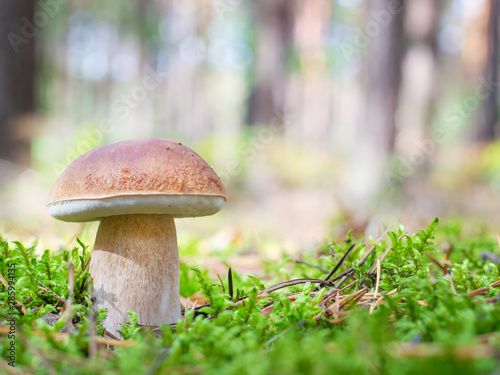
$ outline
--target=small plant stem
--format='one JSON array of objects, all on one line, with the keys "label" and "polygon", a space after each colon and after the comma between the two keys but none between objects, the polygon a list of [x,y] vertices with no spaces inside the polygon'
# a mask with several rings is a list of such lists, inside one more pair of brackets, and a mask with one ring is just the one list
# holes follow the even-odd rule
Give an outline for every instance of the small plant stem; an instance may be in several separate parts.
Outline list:
[{"label": "small plant stem", "polygon": [[355,247],[355,244],[353,244],[343,256],[330,273],[325,277],[325,281],[327,281],[331,278],[344,262],[345,260]]},{"label": "small plant stem", "polygon": [[232,271],[231,266],[228,271],[228,276],[227,274],[228,280],[228,292],[231,300],[233,300],[234,296],[233,284]]},{"label": "small plant stem", "polygon": [[308,283],[306,282],[323,284],[329,286],[334,286],[332,282],[323,280],[324,279],[310,279],[306,278],[308,279],[298,279],[286,281],[267,288],[259,292],[258,296],[268,295],[266,294],[286,287],[301,284]]},{"label": "small plant stem", "polygon": [[96,331],[96,314],[94,310],[90,308],[89,313],[89,341],[88,354],[89,358],[93,358],[95,357],[97,352]]},{"label": "small plant stem", "polygon": [[374,297],[376,297],[378,293],[380,281],[381,269],[381,263],[380,259],[377,259],[376,265],[377,271],[376,286],[375,288]]},{"label": "small plant stem", "polygon": [[450,284],[450,287],[453,293],[456,294],[457,294],[455,286],[453,282],[451,273],[449,271],[446,276],[449,280]]},{"label": "small plant stem", "polygon": [[67,319],[66,324],[66,330],[68,333],[72,332],[73,328],[72,317],[72,304],[74,289],[74,272],[73,265],[71,261],[68,261],[68,296],[66,304]]},{"label": "small plant stem", "polygon": [[61,297],[48,288],[48,287],[38,280],[35,279],[36,283],[40,285],[37,287],[41,290],[46,292],[52,295],[59,301],[65,305],[66,305],[66,301]]},{"label": "small plant stem", "polygon": [[[26,308],[23,303],[16,299],[15,301],[16,303],[17,304],[21,306],[21,312],[25,315],[27,315],[27,312]],[[4,277],[0,274],[0,280],[1,284],[5,287],[6,290],[8,290],[8,284]]]}]

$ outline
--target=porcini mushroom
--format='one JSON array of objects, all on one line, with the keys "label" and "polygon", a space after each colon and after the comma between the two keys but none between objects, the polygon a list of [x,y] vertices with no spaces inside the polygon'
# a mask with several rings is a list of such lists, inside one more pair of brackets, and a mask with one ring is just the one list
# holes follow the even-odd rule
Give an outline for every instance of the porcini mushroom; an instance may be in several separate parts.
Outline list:
[{"label": "porcini mushroom", "polygon": [[164,323],[173,323],[181,317],[180,302],[179,259],[174,218],[212,215],[220,210],[227,200],[225,189],[220,179],[207,163],[191,149],[177,142],[161,139],[141,139],[121,142],[92,150],[75,159],[58,178],[49,196],[48,211],[54,218],[70,222],[83,222],[100,220],[90,264],[90,272],[93,282],[94,309],[108,308],[108,314],[103,326],[110,332],[116,335],[121,323],[129,321],[128,310],[138,313],[138,324],[154,326]]}]

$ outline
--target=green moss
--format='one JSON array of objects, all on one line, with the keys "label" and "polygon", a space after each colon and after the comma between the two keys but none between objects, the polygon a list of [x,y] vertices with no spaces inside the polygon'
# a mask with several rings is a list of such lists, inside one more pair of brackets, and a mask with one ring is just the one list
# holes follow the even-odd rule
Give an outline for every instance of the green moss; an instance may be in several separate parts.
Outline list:
[{"label": "green moss", "polygon": [[[90,255],[86,246],[79,241],[76,249],[56,253],[46,250],[40,255],[35,254],[36,242],[29,246],[0,239],[0,272],[7,283],[14,284],[16,303],[9,299],[9,287],[0,286],[0,317],[8,329],[11,317],[16,321],[15,338],[9,338],[5,328],[0,338],[2,366],[8,366],[9,354],[14,345],[16,368],[33,374],[186,374],[329,374],[333,372],[353,374],[490,373],[499,366],[494,350],[500,342],[494,333],[500,330],[500,307],[493,301],[499,290],[488,286],[499,279],[499,266],[481,255],[485,252],[499,254],[497,240],[484,234],[465,236],[455,221],[439,228],[437,219],[423,230],[410,236],[402,226],[389,232],[381,242],[364,243],[355,238],[339,243],[328,243],[302,259],[321,268],[316,268],[285,258],[280,262],[266,263],[264,276],[260,278],[230,272],[226,279],[210,280],[208,272],[181,265],[182,295],[203,294],[209,304],[188,313],[174,326],[164,325],[154,332],[137,326],[137,315],[131,311],[131,323],[122,325],[122,335],[133,342],[131,346],[110,348],[100,345],[96,353],[91,350],[94,333],[89,335],[94,319],[97,324],[97,336],[104,334],[100,323],[105,317],[105,310],[93,317],[89,292],[90,277],[85,267]],[[333,301],[322,306],[321,302],[332,290],[331,286],[305,282],[263,295],[262,290],[276,283],[298,278],[323,279],[347,251],[351,252],[333,277],[351,267],[353,276],[342,285],[353,284],[343,291],[345,296],[365,288],[372,292],[376,289],[385,296],[373,309],[376,298],[358,306],[351,304],[339,313],[326,314],[324,308],[334,306]],[[68,262],[73,265],[75,282],[72,317],[76,330],[60,339],[53,335],[67,326],[67,315],[61,314],[68,296]],[[51,325],[41,318],[51,313],[58,314]],[[478,335],[492,334],[488,345],[480,342]],[[374,250],[363,265],[358,264],[373,245]],[[380,263],[380,274],[373,266],[385,251],[385,257]],[[472,291],[483,287],[483,295],[467,295]],[[452,262],[445,272],[446,257]],[[398,289],[391,297],[385,293]],[[441,265],[433,263],[428,253]],[[229,276],[234,286],[229,287]]]}]

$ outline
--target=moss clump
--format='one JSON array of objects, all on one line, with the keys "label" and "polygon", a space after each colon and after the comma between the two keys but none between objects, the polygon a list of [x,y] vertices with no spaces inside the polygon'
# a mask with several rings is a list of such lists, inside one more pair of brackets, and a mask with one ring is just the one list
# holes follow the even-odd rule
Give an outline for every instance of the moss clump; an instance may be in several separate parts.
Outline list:
[{"label": "moss clump", "polygon": [[[499,268],[492,260],[499,251],[494,239],[485,235],[470,237],[463,236],[456,224],[439,228],[436,220],[420,232],[410,235],[401,227],[391,230],[382,238],[366,244],[351,237],[345,243],[325,243],[316,253],[305,256],[301,264],[287,258],[264,266],[265,274],[262,278],[241,276],[230,271],[225,279],[210,280],[207,271],[181,266],[181,276],[186,282],[181,295],[201,294],[208,303],[200,306],[191,304],[179,322],[153,329],[138,326],[135,313],[131,312],[131,323],[122,326],[124,340],[114,341],[105,337],[100,321],[105,318],[105,311],[93,315],[88,291],[90,280],[86,267],[90,256],[86,246],[78,241],[78,248],[55,254],[47,250],[40,256],[35,255],[35,243],[28,247],[0,239],[0,272],[3,278],[0,292],[1,372],[14,373],[18,370],[36,374],[177,374],[329,374],[333,371],[352,374],[405,373],[475,374],[490,373],[499,365],[496,355],[500,337],[500,308],[497,303]],[[74,281],[72,315],[68,315],[69,277],[72,273]],[[15,300],[9,299],[9,285],[15,289]],[[320,282],[336,267],[328,281]],[[347,254],[341,268],[337,261]],[[9,324],[15,320],[14,337]],[[67,271],[70,262],[74,272]]]}]

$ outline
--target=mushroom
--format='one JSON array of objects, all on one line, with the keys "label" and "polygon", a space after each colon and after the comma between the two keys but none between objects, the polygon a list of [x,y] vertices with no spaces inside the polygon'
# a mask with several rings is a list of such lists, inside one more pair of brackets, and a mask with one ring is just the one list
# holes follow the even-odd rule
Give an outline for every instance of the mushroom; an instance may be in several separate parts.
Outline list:
[{"label": "mushroom", "polygon": [[227,200],[225,189],[220,179],[208,164],[194,151],[178,142],[162,139],[140,139],[126,141],[94,149],[80,156],[71,163],[57,180],[50,193],[48,206],[49,214],[60,220],[71,222],[83,222],[100,220],[89,269],[93,280],[94,309],[107,308],[108,314],[103,327],[117,336],[120,323],[129,321],[128,310],[138,313],[138,324],[154,327],[163,323],[173,323],[181,317],[180,300],[179,259],[174,218],[205,216],[218,212]]}]

